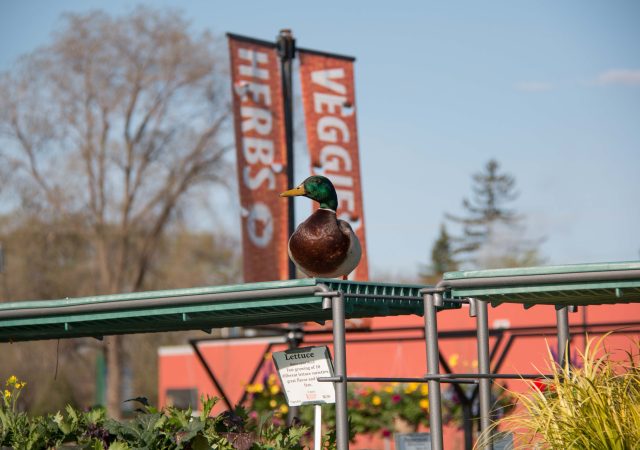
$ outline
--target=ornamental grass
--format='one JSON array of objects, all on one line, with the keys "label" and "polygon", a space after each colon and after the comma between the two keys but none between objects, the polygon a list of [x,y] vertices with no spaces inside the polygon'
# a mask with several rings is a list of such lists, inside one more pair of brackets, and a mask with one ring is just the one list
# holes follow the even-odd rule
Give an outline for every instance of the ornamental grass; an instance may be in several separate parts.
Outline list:
[{"label": "ornamental grass", "polygon": [[[513,432],[516,437],[516,449],[591,450],[617,450],[640,449],[640,342],[634,342],[632,350],[627,351],[625,360],[615,360],[603,346],[606,335],[597,340],[589,339],[584,352],[579,352],[582,368],[551,364],[552,377],[529,382],[530,390],[524,393],[513,393],[521,407],[519,411],[496,422],[492,431],[497,428]],[[477,447],[484,447],[487,437],[486,433],[478,442]]]}]

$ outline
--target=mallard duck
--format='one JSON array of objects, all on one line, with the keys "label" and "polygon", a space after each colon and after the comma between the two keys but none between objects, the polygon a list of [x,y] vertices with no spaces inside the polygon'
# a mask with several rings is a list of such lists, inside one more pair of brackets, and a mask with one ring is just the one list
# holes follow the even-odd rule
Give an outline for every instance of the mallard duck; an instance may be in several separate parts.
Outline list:
[{"label": "mallard duck", "polygon": [[290,238],[288,245],[288,252],[291,259],[302,272],[311,277],[342,277],[346,279],[359,263],[361,256],[361,247],[358,239],[351,227],[346,221],[337,218],[336,213],[338,205],[337,195],[334,187],[330,180],[323,176],[311,176],[298,186],[294,188],[281,193],[280,197],[305,196],[319,203],[320,207],[308,218],[298,226]]}]

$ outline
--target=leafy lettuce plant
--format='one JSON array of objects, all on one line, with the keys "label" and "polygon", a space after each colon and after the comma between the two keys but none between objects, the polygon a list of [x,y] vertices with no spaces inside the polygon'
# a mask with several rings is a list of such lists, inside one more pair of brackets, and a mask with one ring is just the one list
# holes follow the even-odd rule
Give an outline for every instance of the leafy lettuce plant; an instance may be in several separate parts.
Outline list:
[{"label": "leafy lettuce plant", "polygon": [[201,402],[201,413],[195,416],[191,409],[182,410],[174,407],[159,410],[152,406],[143,398],[130,399],[138,404],[137,414],[129,420],[119,421],[108,418],[103,408],[80,411],[70,406],[63,412],[42,416],[32,417],[17,408],[17,400],[26,384],[12,375],[5,383],[0,404],[0,447],[24,450],[56,449],[61,447],[94,450],[164,449],[205,450],[209,449],[224,450],[303,450],[301,440],[308,428],[302,426],[286,427],[264,422],[259,425],[249,418],[245,410],[241,408],[215,416],[210,415],[216,399],[202,397]]}]

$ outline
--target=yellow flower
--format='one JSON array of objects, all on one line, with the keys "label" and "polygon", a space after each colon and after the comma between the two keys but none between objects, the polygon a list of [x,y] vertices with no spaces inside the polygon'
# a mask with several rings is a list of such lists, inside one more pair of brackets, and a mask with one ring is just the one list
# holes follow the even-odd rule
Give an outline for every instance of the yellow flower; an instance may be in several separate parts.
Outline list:
[{"label": "yellow flower", "polygon": [[272,373],[272,374],[269,375],[268,380],[268,384],[270,385],[274,385],[276,382],[276,375]]},{"label": "yellow flower", "polygon": [[428,393],[428,384],[422,383],[420,389],[421,395],[426,396]]},{"label": "yellow flower", "polygon": [[449,358],[448,362],[450,367],[454,367],[457,366],[459,358],[459,354],[455,353],[449,357]]},{"label": "yellow flower", "polygon": [[405,389],[405,393],[408,394],[410,394],[416,391],[418,387],[418,383],[414,382],[410,383],[409,383]]},{"label": "yellow flower", "polygon": [[279,393],[280,391],[280,387],[277,385],[273,385],[271,386],[270,387],[270,393],[273,395],[275,395]]},{"label": "yellow flower", "polygon": [[270,400],[269,405],[271,408],[275,408],[277,405],[277,401],[275,399],[271,399],[273,400]]},{"label": "yellow flower", "polygon": [[393,391],[393,387],[391,386],[386,386],[384,389],[384,391],[388,393],[392,393]]},{"label": "yellow flower", "polygon": [[6,382],[6,386],[15,385],[18,381],[17,377],[15,375],[11,375],[7,380]]},{"label": "yellow flower", "polygon": [[420,399],[419,405],[421,408],[427,410],[429,407],[429,400],[425,398],[424,397],[421,401]]},{"label": "yellow flower", "polygon": [[256,384],[251,384],[247,385],[246,390],[249,393],[259,393],[263,391],[264,389],[264,385],[260,383],[254,383]]},{"label": "yellow flower", "polygon": [[11,397],[11,392],[9,390],[5,390],[4,393],[4,398],[7,399]]},{"label": "yellow flower", "polygon": [[373,405],[377,406],[381,404],[381,399],[378,395],[374,395],[371,401]]},{"label": "yellow flower", "polygon": [[279,410],[281,414],[285,414],[288,413],[289,408],[288,407],[286,404],[284,404],[280,406]]}]

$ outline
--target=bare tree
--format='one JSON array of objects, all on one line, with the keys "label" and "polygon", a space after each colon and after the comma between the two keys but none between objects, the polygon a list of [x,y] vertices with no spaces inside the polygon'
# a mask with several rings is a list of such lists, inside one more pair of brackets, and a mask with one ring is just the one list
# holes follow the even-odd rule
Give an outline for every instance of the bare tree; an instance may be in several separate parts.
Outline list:
[{"label": "bare tree", "polygon": [[[15,168],[13,178],[25,204],[39,209],[41,216],[67,218],[64,222],[89,243],[92,256],[91,272],[97,294],[141,290],[144,286],[152,258],[167,227],[175,216],[188,205],[190,194],[206,185],[223,183],[228,173],[224,158],[229,145],[223,145],[224,129],[230,118],[223,60],[217,56],[213,38],[207,34],[195,35],[181,14],[140,8],[127,16],[115,18],[100,12],[67,15],[62,30],[53,36],[52,44],[23,57],[13,70],[0,77],[0,155]],[[110,337],[105,341],[108,369],[107,406],[110,414],[119,415],[120,407],[122,337]]]}]

